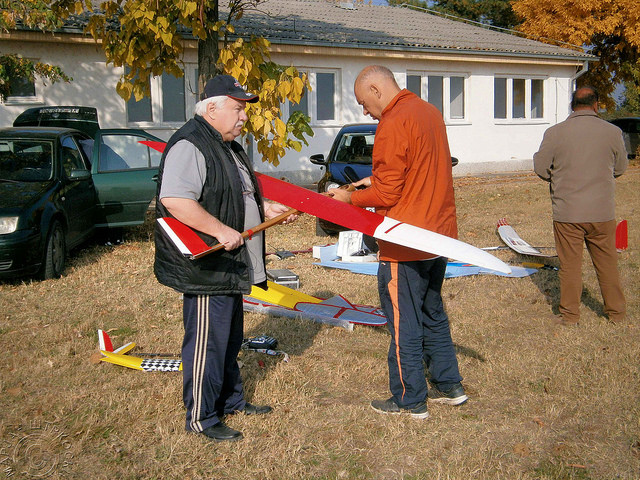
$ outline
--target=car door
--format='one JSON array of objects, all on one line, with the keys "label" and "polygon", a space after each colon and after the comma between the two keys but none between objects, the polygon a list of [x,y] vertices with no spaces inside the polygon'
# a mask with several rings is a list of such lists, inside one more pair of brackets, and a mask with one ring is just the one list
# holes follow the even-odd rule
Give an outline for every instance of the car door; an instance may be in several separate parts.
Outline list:
[{"label": "car door", "polygon": [[156,183],[161,153],[139,142],[142,141],[162,141],[162,140],[141,130],[125,129],[108,129],[97,132],[92,153],[92,174],[98,197],[97,227],[117,227],[138,225],[144,222],[146,212],[156,193]]},{"label": "car door", "polygon": [[77,142],[73,135],[69,134],[60,138],[60,149],[59,156],[62,168],[61,179],[63,186],[60,193],[60,198],[67,220],[67,242],[70,248],[77,245],[93,233],[94,228],[96,201],[96,194],[93,182],[89,173],[89,168]]}]

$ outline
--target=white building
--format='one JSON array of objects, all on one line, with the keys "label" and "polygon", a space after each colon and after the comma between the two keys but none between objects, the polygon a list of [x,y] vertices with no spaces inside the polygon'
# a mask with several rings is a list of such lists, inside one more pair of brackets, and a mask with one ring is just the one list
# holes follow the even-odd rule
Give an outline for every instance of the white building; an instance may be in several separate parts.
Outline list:
[{"label": "white building", "polygon": [[[289,151],[277,168],[263,162],[254,154],[256,170],[287,177],[299,183],[317,180],[322,172],[307,159],[314,153],[328,153],[334,136],[344,123],[369,122],[353,96],[353,83],[358,72],[368,64],[383,64],[393,71],[401,87],[407,87],[440,108],[446,122],[452,154],[461,162],[454,170],[455,175],[496,171],[529,170],[545,129],[568,117],[570,96],[576,79],[596,57],[581,51],[553,46],[517,36],[403,7],[356,5],[328,0],[266,0],[257,12],[248,11],[235,26],[238,35],[262,35],[272,41],[272,60],[283,65],[293,65],[309,73],[312,90],[306,97],[303,107],[310,116],[315,135],[301,152]],[[54,34],[20,30],[0,34],[0,50],[60,66],[74,81],[70,83],[45,84],[40,81],[0,104],[0,126],[9,126],[18,113],[28,107],[44,105],[80,105],[97,107],[102,128],[139,127],[166,139],[192,115],[195,98],[197,60],[196,41],[186,40],[185,77],[180,79],[167,75],[152,79],[152,97],[137,104],[123,102],[114,89],[122,69],[106,66],[104,54],[92,38],[82,33],[82,24],[71,24]]]}]

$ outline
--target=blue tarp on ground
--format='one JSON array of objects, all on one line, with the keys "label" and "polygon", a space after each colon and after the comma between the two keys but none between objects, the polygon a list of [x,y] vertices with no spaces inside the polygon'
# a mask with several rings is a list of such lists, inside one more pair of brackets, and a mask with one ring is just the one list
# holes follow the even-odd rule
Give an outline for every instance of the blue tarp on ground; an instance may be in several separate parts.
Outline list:
[{"label": "blue tarp on ground", "polygon": [[[354,273],[369,275],[377,275],[378,266],[378,262],[345,262],[337,260],[337,244],[327,246],[319,247],[320,253],[320,262],[313,264],[329,268],[333,268],[350,270]],[[468,264],[456,262],[448,262],[444,278],[450,278],[482,274],[487,274],[507,277],[520,278],[528,276],[539,271],[535,268],[527,268],[515,266],[511,266],[512,273],[508,274]]]}]

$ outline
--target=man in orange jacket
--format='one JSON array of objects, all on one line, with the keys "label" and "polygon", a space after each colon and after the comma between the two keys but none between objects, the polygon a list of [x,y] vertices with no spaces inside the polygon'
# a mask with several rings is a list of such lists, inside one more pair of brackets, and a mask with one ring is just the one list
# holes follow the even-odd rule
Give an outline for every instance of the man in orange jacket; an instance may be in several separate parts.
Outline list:
[{"label": "man in orange jacket", "polygon": [[[368,187],[353,192],[337,189],[329,190],[334,198],[362,207],[375,207],[378,213],[457,239],[457,227],[451,159],[445,126],[440,111],[408,90],[399,88],[391,71],[383,66],[371,65],[362,70],[355,81],[354,93],[365,114],[379,121],[374,144],[372,176],[353,184]],[[426,400],[458,406],[467,400],[461,381],[447,315],[444,309],[441,294],[447,259],[379,240],[378,288],[382,307],[387,317],[391,340],[388,356],[389,380],[392,397],[386,400],[373,400],[370,406],[382,413],[408,413],[417,418],[428,418]],[[429,371],[432,388],[428,389],[424,370],[423,359]]]}]

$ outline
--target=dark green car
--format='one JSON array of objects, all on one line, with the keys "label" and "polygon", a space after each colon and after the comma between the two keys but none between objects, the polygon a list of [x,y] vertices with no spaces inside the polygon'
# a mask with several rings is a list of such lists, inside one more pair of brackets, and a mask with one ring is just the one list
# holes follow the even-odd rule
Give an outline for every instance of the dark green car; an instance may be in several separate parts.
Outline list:
[{"label": "dark green car", "polygon": [[[13,128],[0,129],[0,278],[38,274],[42,278],[59,277],[63,272],[68,251],[88,239],[97,228],[110,228],[138,225],[144,222],[146,212],[156,193],[156,178],[161,154],[140,141],[163,141],[140,129],[98,129],[96,109],[84,107],[43,107],[29,110],[15,120]],[[40,125],[54,124],[71,125],[77,128],[38,126],[26,126],[25,123]],[[38,110],[36,119],[23,115]]]}]

